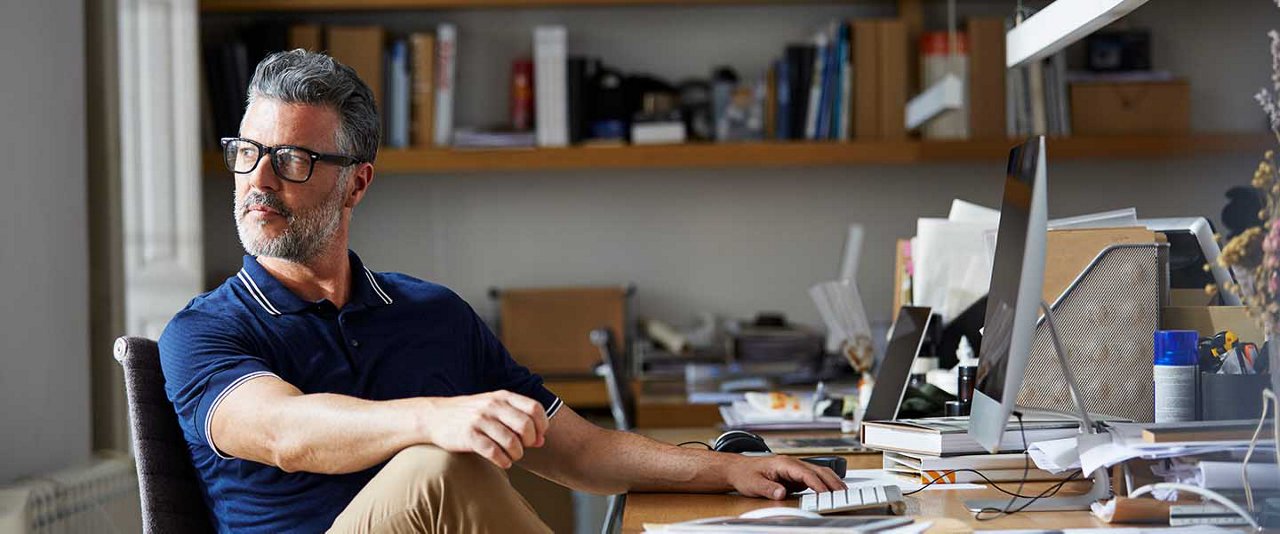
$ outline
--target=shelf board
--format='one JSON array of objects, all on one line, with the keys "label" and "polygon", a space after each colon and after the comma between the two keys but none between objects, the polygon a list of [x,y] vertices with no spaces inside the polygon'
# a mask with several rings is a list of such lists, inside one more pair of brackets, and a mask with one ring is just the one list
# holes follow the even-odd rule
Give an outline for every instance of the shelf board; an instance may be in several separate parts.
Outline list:
[{"label": "shelf board", "polygon": [[[381,149],[376,164],[377,172],[389,174],[423,174],[601,169],[726,168],[742,168],[937,163],[976,161],[1004,161],[1015,140],[943,141],[899,141],[815,142],[768,142],[635,146],[579,146],[566,148],[465,150],[461,149]],[[1229,133],[1182,136],[1136,136],[1049,138],[1048,145],[1050,161],[1085,159],[1109,160],[1166,157],[1189,157],[1215,154],[1261,152],[1276,145],[1276,139],[1268,134]],[[204,154],[204,168],[211,173],[224,172],[219,153],[211,151]]]},{"label": "shelf board", "polygon": [[217,13],[331,11],[447,10],[452,9],[513,8],[608,7],[669,5],[687,6],[753,4],[802,4],[846,2],[850,0],[200,0],[200,11],[206,13]]}]

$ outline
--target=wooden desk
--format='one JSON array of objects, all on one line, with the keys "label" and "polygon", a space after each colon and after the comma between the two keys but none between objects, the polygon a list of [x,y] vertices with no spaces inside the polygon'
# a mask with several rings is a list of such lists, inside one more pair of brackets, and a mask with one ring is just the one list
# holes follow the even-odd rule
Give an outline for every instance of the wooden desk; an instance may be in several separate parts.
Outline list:
[{"label": "wooden desk", "polygon": [[[938,520],[929,532],[966,532],[970,530],[1092,528],[1109,526],[1085,511],[1071,512],[1024,512],[987,521],[977,521],[964,506],[964,500],[983,498],[1000,498],[1002,494],[993,489],[977,490],[949,490],[927,491],[906,497],[909,515]],[[642,533],[644,523],[670,523],[708,517],[737,515],[755,509],[776,506],[798,506],[798,498],[780,502],[729,495],[650,493],[632,493],[627,496],[623,519],[623,533]],[[659,440],[675,443],[694,440],[707,441],[714,439],[720,432],[711,428],[693,429],[642,429],[640,433]],[[881,468],[880,454],[847,455],[850,469]],[[1024,493],[1038,493],[1048,487],[1051,483],[1027,483]]]}]

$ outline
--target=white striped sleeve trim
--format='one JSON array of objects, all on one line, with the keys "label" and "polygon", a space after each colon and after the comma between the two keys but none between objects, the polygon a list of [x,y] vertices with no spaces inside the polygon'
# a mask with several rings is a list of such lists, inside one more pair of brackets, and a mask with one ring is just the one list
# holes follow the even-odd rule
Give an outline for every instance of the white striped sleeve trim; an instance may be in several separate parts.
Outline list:
[{"label": "white striped sleeve trim", "polygon": [[548,420],[555,416],[563,405],[563,402],[558,396],[547,409],[546,414]]},{"label": "white striped sleeve trim", "polygon": [[373,288],[382,300],[387,304],[393,303],[393,301],[383,289],[381,288],[372,272],[367,268],[365,268],[365,273]]},{"label": "white striped sleeve trim", "polygon": [[252,297],[271,315],[281,315],[281,313],[269,302],[249,275],[242,269],[236,275],[245,286]]},{"label": "white striped sleeve trim", "polygon": [[223,390],[213,402],[207,413],[204,426],[205,436],[208,443],[213,452],[220,458],[229,460],[234,458],[222,453],[213,441],[211,433],[211,422],[215,412],[220,404],[228,394],[241,385],[255,378],[266,376],[279,377],[273,373],[266,371],[257,371],[242,376],[234,381],[225,388]]}]

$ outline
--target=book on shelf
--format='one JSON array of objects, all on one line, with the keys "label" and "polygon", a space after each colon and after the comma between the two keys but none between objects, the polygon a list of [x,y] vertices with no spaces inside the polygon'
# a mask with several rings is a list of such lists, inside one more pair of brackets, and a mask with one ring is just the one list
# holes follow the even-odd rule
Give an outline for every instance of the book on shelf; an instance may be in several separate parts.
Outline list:
[{"label": "book on shelf", "polygon": [[570,144],[579,144],[591,137],[591,120],[595,105],[595,80],[600,68],[600,63],[597,59],[580,56],[569,56],[567,63],[568,134]]},{"label": "book on shelf", "polygon": [[852,48],[854,72],[853,95],[853,105],[850,110],[854,138],[860,140],[874,139],[880,137],[879,91],[880,87],[878,80],[880,57],[878,50],[878,21],[870,19],[857,19],[852,22]]},{"label": "book on shelf", "polygon": [[841,24],[838,49],[839,53],[839,81],[838,86],[839,94],[838,105],[833,111],[836,133],[835,138],[841,141],[848,141],[851,137],[852,93],[852,82],[853,70],[851,48],[851,31],[850,24]]},{"label": "book on shelf", "polygon": [[534,112],[533,62],[530,58],[522,57],[512,61],[511,73],[510,125],[513,130],[520,131],[531,131],[534,126],[533,122]]},{"label": "book on shelf", "polygon": [[808,94],[803,139],[812,140],[817,138],[818,132],[818,117],[822,104],[822,83],[826,74],[826,58],[829,53],[826,34],[820,32],[813,38],[813,60],[808,81]]},{"label": "book on shelf", "polygon": [[212,123],[212,137],[207,141],[210,146],[217,146],[218,138],[236,135],[243,110],[243,103],[247,90],[248,78],[241,69],[247,69],[247,52],[242,42],[235,40],[230,40],[219,43],[206,45],[203,49],[203,54],[209,103],[210,119]]},{"label": "book on shelf", "polygon": [[563,26],[537,26],[533,33],[535,97],[535,117],[538,145],[544,147],[564,147],[569,143],[567,111],[567,29]]},{"label": "book on shelf", "polygon": [[434,34],[426,32],[418,32],[410,35],[409,40],[412,51],[412,95],[411,100],[412,114],[410,142],[415,148],[428,148],[434,145],[435,84],[434,75],[436,56],[436,43]]},{"label": "book on shelf", "polygon": [[[1065,49],[1047,58],[1019,67],[1008,69],[1006,75],[1006,137],[1016,138],[1034,135],[1067,136],[1071,135],[1070,104],[1066,66]],[[1013,19],[1006,19],[1004,25],[1006,31],[1014,26]],[[1021,16],[1028,16],[1035,11],[1025,8]]]},{"label": "book on shelf", "polygon": [[386,31],[380,26],[327,26],[325,30],[325,43],[331,56],[340,62],[352,68],[368,86],[374,97],[378,109],[385,114],[384,73],[384,48],[386,41]]},{"label": "book on shelf", "polygon": [[405,148],[409,146],[410,116],[410,98],[409,51],[407,40],[398,39],[392,42],[386,53],[386,105],[385,117],[387,137],[385,145],[392,148]]},{"label": "book on shelf", "polygon": [[790,70],[790,63],[785,56],[775,62],[774,73],[775,94],[776,104],[774,110],[774,139],[783,140],[791,139],[790,119],[791,107],[791,86],[789,74]]},{"label": "book on shelf", "polygon": [[[937,418],[862,422],[862,442],[867,448],[937,456],[950,456],[983,453],[984,449],[968,435],[969,417],[945,417]],[[1071,437],[1079,434],[1079,423],[1072,419],[1050,416],[1025,416],[1021,425],[1012,418],[1000,442],[999,451],[1024,451],[1023,434],[1027,445],[1036,442]]]},{"label": "book on shelf", "polygon": [[447,23],[438,24],[436,35],[435,88],[435,108],[434,144],[439,147],[448,147],[452,142],[453,118],[458,38],[456,25]]},{"label": "book on shelf", "polygon": [[777,62],[771,62],[769,67],[766,72],[765,79],[764,138],[767,139],[775,139],[777,136],[777,125],[776,121],[777,111]]},{"label": "book on shelf", "polygon": [[825,38],[826,43],[824,52],[821,88],[814,139],[819,140],[835,139],[832,119],[838,106],[839,66],[839,28],[842,24],[835,22],[831,22],[826,29]]},{"label": "book on shelf", "polygon": [[295,24],[288,27],[287,41],[289,50],[298,49],[303,49],[308,51],[317,52],[325,50],[322,38],[322,27],[317,24]]},{"label": "book on shelf", "polygon": [[973,17],[968,20],[969,51],[967,108],[969,124],[969,137],[973,139],[1006,139],[1005,44],[1004,22],[1002,17]]},{"label": "book on shelf", "polygon": [[879,22],[878,33],[878,40],[880,56],[879,70],[880,124],[880,138],[890,140],[906,139],[905,111],[907,100],[908,72],[908,39],[905,21],[898,19],[887,19]]},{"label": "book on shelf", "polygon": [[788,139],[801,140],[806,138],[806,122],[809,105],[809,99],[815,52],[814,46],[807,45],[791,45],[786,48],[785,59],[787,63],[789,104],[786,110]]}]

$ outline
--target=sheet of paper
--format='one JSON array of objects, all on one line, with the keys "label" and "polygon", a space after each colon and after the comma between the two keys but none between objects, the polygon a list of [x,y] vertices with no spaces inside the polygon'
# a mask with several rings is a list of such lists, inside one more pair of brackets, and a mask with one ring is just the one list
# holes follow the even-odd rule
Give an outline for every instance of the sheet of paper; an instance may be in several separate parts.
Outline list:
[{"label": "sheet of paper", "polygon": [[1080,468],[1080,459],[1077,447],[1077,437],[1067,438],[1033,443],[1028,446],[1028,454],[1038,468],[1056,474]]},{"label": "sheet of paper", "polygon": [[973,222],[997,225],[1000,217],[1000,210],[991,208],[974,203],[959,199],[954,199],[952,203],[948,217],[948,220],[955,222]]},{"label": "sheet of paper", "polygon": [[949,323],[980,299],[986,296],[985,289],[989,287],[989,281],[992,265],[988,257],[975,255],[969,257],[967,264],[960,268],[953,268],[950,272],[947,290],[942,308],[938,310],[942,315],[944,324]]},{"label": "sheet of paper", "polygon": [[1126,208],[1077,216],[1055,219],[1048,221],[1049,230],[1063,229],[1109,228],[1138,226],[1136,208]]},{"label": "sheet of paper", "polygon": [[975,271],[967,273],[962,279],[975,282],[971,287],[961,287],[954,290],[969,294],[985,295],[989,287],[991,267],[986,257],[987,246],[984,241],[984,232],[996,228],[995,224],[979,222],[955,222],[944,219],[923,218],[917,220],[917,234],[913,246],[913,302],[919,306],[930,306],[941,312],[946,303],[952,277],[951,271],[974,265]]}]

